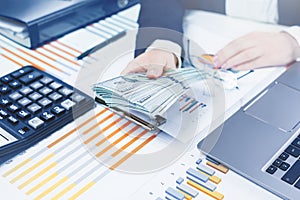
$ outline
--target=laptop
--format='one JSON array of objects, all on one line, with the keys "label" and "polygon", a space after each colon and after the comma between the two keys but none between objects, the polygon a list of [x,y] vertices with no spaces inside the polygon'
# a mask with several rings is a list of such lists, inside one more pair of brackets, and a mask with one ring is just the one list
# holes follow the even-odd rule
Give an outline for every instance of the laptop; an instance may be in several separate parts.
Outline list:
[{"label": "laptop", "polygon": [[300,199],[300,63],[296,63],[268,86],[264,90],[251,100],[232,116],[222,125],[217,128],[203,140],[198,143],[198,149],[209,157],[227,166],[234,171],[264,188],[284,199]]}]

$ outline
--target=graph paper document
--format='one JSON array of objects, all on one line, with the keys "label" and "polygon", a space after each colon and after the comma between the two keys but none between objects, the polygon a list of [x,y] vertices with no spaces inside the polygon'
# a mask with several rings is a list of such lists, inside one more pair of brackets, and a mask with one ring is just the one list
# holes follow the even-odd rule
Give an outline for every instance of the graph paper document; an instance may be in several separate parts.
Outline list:
[{"label": "graph paper document", "polygon": [[[166,148],[173,147],[173,151],[190,138],[181,137],[180,130],[190,131],[189,127],[199,135],[193,136],[194,142],[200,141],[210,130],[212,121],[220,116],[224,119],[231,114],[282,72],[282,68],[270,68],[255,71],[238,80],[240,89],[231,90],[224,93],[225,101],[224,108],[228,111],[224,117],[224,110],[214,107],[217,99],[217,88],[206,90],[201,87],[193,87],[189,92],[180,96],[178,100],[169,110],[166,114],[172,116],[164,126],[162,132],[152,132],[124,118],[105,107],[98,105],[96,108],[54,134],[1,166],[0,173],[1,194],[12,199],[30,200],[35,199],[103,199],[154,199],[165,196],[169,187],[177,189],[176,179],[186,175],[188,168],[196,169],[196,163],[201,157],[196,149],[196,144],[191,143],[179,153],[163,165],[157,165],[157,159],[162,156]],[[69,83],[73,83],[84,64],[91,63],[98,59],[91,55],[84,59],[80,60],[75,59],[88,49],[96,41],[103,42],[103,36],[108,37],[114,35],[123,30],[138,27],[129,15],[117,14],[112,17],[78,30],[42,47],[35,50],[28,50],[4,38],[0,37],[1,55],[0,60],[5,67],[0,68],[1,74],[5,74],[28,64],[36,66]],[[230,199],[237,196],[245,200],[243,194],[253,194],[246,189],[251,188],[263,199],[276,199],[273,195],[252,185],[246,180],[231,172],[225,175],[216,171],[215,176],[223,180],[217,185],[216,191]],[[212,41],[206,40],[206,49],[226,44],[220,35],[215,34],[217,40]],[[214,199],[201,191],[194,188],[198,193],[197,199]],[[198,37],[199,33],[203,34],[208,33],[208,29],[201,31],[197,30],[197,38],[212,38],[211,33]],[[149,157],[154,154],[155,160],[140,160]],[[112,70],[118,72],[122,70],[117,65]],[[209,21],[209,25],[213,24],[210,20],[200,21],[204,23]],[[208,16],[206,14],[202,14],[199,18]],[[193,125],[188,126],[186,120]],[[187,184],[186,179],[183,184]]]},{"label": "graph paper document", "polygon": [[[16,195],[17,199],[67,199],[76,199],[82,195],[87,195],[96,188],[102,188],[102,184],[106,185],[110,183],[117,188],[124,186],[129,180],[124,179],[125,183],[112,177],[119,173],[114,171],[137,152],[141,153],[143,148],[151,143],[156,137],[156,133],[150,133],[146,130],[125,119],[121,118],[106,108],[98,107],[98,108],[82,117],[76,122],[69,125],[29,150],[20,155],[10,163],[4,164],[1,168],[2,181],[14,186],[15,192],[11,195]],[[90,154],[82,143],[88,143],[90,142],[97,142],[97,157],[102,157],[107,160],[111,160],[112,165],[108,167],[98,161]],[[109,196],[109,191],[106,195],[104,190],[100,194],[106,197]],[[86,136],[83,140],[80,134],[84,134]],[[125,172],[122,176],[129,176]],[[118,187],[118,183],[121,183]]]}]

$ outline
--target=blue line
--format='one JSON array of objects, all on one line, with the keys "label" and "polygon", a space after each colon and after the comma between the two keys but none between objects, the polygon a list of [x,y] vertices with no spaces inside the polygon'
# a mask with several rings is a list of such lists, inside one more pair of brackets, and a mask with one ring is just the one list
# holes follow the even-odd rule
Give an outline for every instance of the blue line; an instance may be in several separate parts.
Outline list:
[{"label": "blue line", "polygon": [[238,80],[248,75],[253,72],[254,72],[254,70],[250,70],[250,71],[243,75],[237,78],[237,80]]}]

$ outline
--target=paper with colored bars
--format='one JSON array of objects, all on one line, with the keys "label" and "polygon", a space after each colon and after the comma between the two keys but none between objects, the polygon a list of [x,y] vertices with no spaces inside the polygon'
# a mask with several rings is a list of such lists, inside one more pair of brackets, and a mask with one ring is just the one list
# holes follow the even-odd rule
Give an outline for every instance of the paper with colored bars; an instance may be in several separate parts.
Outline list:
[{"label": "paper with colored bars", "polygon": [[[106,108],[99,106],[74,122],[68,125],[60,131],[53,134],[50,138],[43,140],[40,144],[29,149],[23,154],[16,157],[12,160],[2,165],[0,172],[1,176],[0,181],[3,191],[9,191],[9,195],[11,199],[33,199],[37,200],[42,199],[93,199],[96,192],[100,197],[106,198],[111,196],[112,188],[105,190],[99,192],[99,188],[103,188],[109,186],[114,186],[120,189],[125,184],[130,182],[131,187],[126,190],[133,192],[141,183],[136,180],[140,180],[132,174],[118,172],[118,168],[131,159],[137,154],[143,154],[144,149],[151,143],[155,145],[158,136],[127,120],[117,115]],[[83,143],[94,145],[97,149],[97,154],[93,155],[89,153]],[[110,160],[110,166],[97,160],[99,158]],[[84,136],[80,140],[79,135]],[[116,180],[116,176],[121,180]]]}]

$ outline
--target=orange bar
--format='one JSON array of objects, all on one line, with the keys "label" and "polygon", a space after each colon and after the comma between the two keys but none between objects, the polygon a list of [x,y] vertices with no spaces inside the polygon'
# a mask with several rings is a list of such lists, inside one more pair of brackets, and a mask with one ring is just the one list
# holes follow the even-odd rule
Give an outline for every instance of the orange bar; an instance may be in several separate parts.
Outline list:
[{"label": "orange bar", "polygon": [[88,129],[84,132],[82,133],[85,134],[86,134],[95,128],[109,119],[115,115],[116,114],[112,113],[106,117],[99,122]]},{"label": "orange bar", "polygon": [[81,54],[82,52],[70,46],[63,43],[58,40],[54,41],[61,45],[70,49],[76,52]]},{"label": "orange bar", "polygon": [[25,66],[24,65],[11,58],[4,54],[1,54],[2,56],[13,62],[21,67]]},{"label": "orange bar", "polygon": [[194,99],[190,99],[184,106],[180,108],[180,112],[181,111],[187,107],[188,105],[194,101]]},{"label": "orange bar", "polygon": [[58,70],[58,71],[62,72],[62,70],[61,69],[54,66],[44,61],[37,57],[32,55],[21,49],[18,49],[18,50],[27,55],[45,64],[53,68],[54,69]]},{"label": "orange bar", "polygon": [[129,158],[142,148],[150,142],[157,136],[155,135],[153,135],[151,136],[141,144],[137,147],[134,149],[120,160],[112,166],[109,168],[112,170],[116,169],[119,166]]},{"label": "orange bar", "polygon": [[86,140],[86,141],[83,142],[86,144],[87,144],[96,138],[104,132],[106,131],[113,126],[122,120],[122,118],[118,118],[118,119],[114,121],[105,127],[94,135]]},{"label": "orange bar", "polygon": [[139,126],[137,126],[133,128],[132,129],[120,137],[115,141],[108,146],[98,153],[97,152],[96,156],[99,157],[102,155],[108,150],[120,142],[127,137],[133,132],[137,129],[135,128],[139,128]]},{"label": "orange bar", "polygon": [[60,51],[64,52],[64,53],[76,58],[76,55],[72,54],[71,53],[64,50],[63,49],[56,46],[51,43],[47,44],[54,48]]},{"label": "orange bar", "polygon": [[199,170],[198,169],[199,172],[207,176],[211,182],[216,183],[214,184],[219,184],[221,182],[221,178],[218,177],[214,175],[215,176],[211,176]]},{"label": "orange bar", "polygon": [[44,68],[39,66],[28,60],[15,53],[4,47],[2,47],[2,49],[10,53],[23,60],[29,63],[33,66],[37,68],[42,71],[46,71],[45,70]]},{"label": "orange bar", "polygon": [[223,165],[221,164],[217,165],[209,161],[207,161],[206,164],[211,167],[225,174],[229,171],[229,169]]},{"label": "orange bar", "polygon": [[40,48],[45,49],[43,50],[47,51],[59,57],[72,63],[78,66],[80,66],[78,63],[73,60],[71,60],[53,51],[48,49],[43,46],[43,47]]},{"label": "orange bar", "polygon": [[132,123],[129,121],[127,122],[113,132],[111,134],[104,138],[95,145],[98,146],[99,146],[109,139],[115,135],[130,124]]},{"label": "orange bar", "polygon": [[139,135],[135,137],[126,144],[119,149],[111,155],[114,157],[116,156],[123,151],[132,144],[139,139],[148,132],[148,130],[144,130],[144,131],[139,134]]},{"label": "orange bar", "polygon": [[36,50],[34,50],[36,53],[41,55],[53,61],[57,62],[58,61],[53,58],[43,53]]},{"label": "orange bar", "polygon": [[108,109],[105,108],[105,109],[100,112],[96,115],[90,118],[75,128],[70,131],[66,134],[61,137],[46,147],[51,148],[69,136],[77,130],[84,126],[88,123],[92,121],[92,120],[96,118],[108,110]]},{"label": "orange bar", "polygon": [[224,199],[224,195],[216,191],[213,191],[213,192],[207,189],[192,181],[188,180],[187,183],[189,185],[208,195],[213,198],[217,200],[221,200]]}]

